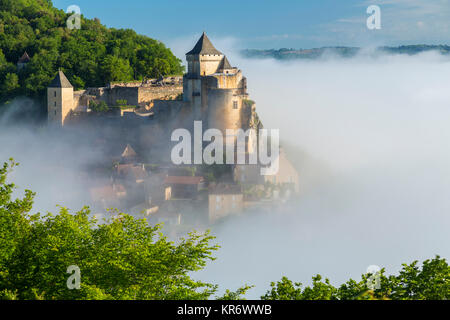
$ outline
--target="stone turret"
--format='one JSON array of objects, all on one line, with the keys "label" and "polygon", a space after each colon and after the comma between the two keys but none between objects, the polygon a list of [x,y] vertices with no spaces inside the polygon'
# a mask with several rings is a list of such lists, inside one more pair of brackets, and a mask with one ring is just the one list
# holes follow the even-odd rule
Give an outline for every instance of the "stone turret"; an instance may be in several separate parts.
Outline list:
[{"label": "stone turret", "polygon": [[195,76],[205,76],[216,73],[221,62],[222,62],[224,55],[219,51],[215,48],[204,31],[202,35],[192,50],[187,53],[186,56],[188,63],[188,74]]},{"label": "stone turret", "polygon": [[224,55],[214,47],[204,31],[202,35],[192,50],[185,54],[188,65],[188,71],[183,80],[184,101],[190,102],[194,120],[203,120],[203,116],[206,111],[206,92],[205,81],[202,80],[203,77],[213,74],[218,70],[219,66],[223,59]]},{"label": "stone turret", "polygon": [[232,66],[228,59],[223,53],[216,49],[204,32],[192,50],[185,54],[188,65],[188,71],[184,77],[184,100],[190,103],[192,110],[194,120],[202,120],[205,128],[212,128],[219,129],[229,142],[235,139],[233,136],[226,137],[226,133],[227,129],[235,130],[240,129],[247,130],[254,114],[252,107],[245,103],[248,99],[246,79],[238,68]]},{"label": "stone turret", "polygon": [[74,92],[73,87],[63,72],[59,71],[58,73],[47,89],[48,120],[49,124],[60,126],[64,126],[69,114],[73,108],[74,100]]}]

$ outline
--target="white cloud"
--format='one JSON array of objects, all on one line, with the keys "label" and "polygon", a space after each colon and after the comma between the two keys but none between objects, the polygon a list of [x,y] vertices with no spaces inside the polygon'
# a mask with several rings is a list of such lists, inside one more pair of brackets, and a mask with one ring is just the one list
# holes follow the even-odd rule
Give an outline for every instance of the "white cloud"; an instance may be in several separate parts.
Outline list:
[{"label": "white cloud", "polygon": [[[417,43],[447,43],[449,40],[450,20],[450,4],[448,0],[383,0],[371,1],[373,0],[360,3],[356,6],[361,8],[361,15],[347,17],[343,17],[331,23],[322,26],[325,36],[327,30],[337,35],[338,41],[364,45],[375,42],[382,44]],[[382,30],[368,30],[365,23],[368,16],[364,10],[370,5],[379,5],[381,9]]]}]

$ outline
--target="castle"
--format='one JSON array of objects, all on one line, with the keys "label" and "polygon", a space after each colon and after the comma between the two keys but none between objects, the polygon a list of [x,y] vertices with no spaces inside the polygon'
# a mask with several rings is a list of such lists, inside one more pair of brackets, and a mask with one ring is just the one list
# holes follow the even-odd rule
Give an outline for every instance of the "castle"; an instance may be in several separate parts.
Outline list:
[{"label": "castle", "polygon": [[115,105],[116,101],[123,100],[137,108],[125,112],[133,113],[133,117],[129,114],[125,118],[150,118],[154,120],[168,113],[176,117],[175,113],[182,113],[183,119],[200,120],[210,128],[216,128],[225,132],[225,129],[235,129],[248,127],[255,113],[255,108],[249,99],[247,91],[247,81],[238,68],[232,67],[226,56],[215,48],[204,32],[193,49],[186,54],[186,59],[188,63],[187,73],[182,77],[173,77],[159,81],[149,81],[145,83],[135,83],[111,84],[103,88],[92,88],[74,92],[73,87],[62,71],[59,72],[48,88],[48,120],[51,125],[63,126],[72,120],[89,112],[89,104],[93,101],[102,101],[111,106]]},{"label": "castle", "polygon": [[[73,125],[77,127],[83,126],[92,138],[88,142],[93,148],[104,147],[115,149],[104,154],[115,162],[110,184],[90,188],[92,199],[106,208],[109,205],[115,207],[126,204],[132,213],[144,211],[154,218],[168,219],[176,213],[175,220],[179,225],[182,211],[184,219],[190,215],[186,212],[203,212],[206,205],[210,222],[240,212],[246,207],[257,205],[261,192],[275,201],[289,196],[291,191],[299,192],[299,179],[297,171],[287,158],[284,152],[280,149],[278,173],[270,176],[261,176],[259,164],[246,165],[240,164],[232,165],[229,171],[218,180],[208,179],[202,175],[208,173],[199,168],[201,175],[174,175],[171,170],[177,170],[171,160],[171,150],[176,142],[171,142],[171,134],[176,129],[183,128],[195,134],[194,123],[201,120],[203,131],[212,128],[220,130],[224,139],[236,139],[226,136],[228,129],[238,130],[261,129],[263,124],[258,119],[255,103],[249,99],[246,79],[238,68],[232,66],[226,56],[215,48],[204,32],[193,49],[186,54],[187,72],[183,77],[172,77],[144,82],[111,84],[102,88],[90,88],[77,92],[61,70],[48,87],[48,121],[51,126],[69,128]],[[101,103],[108,106],[107,111],[93,110],[92,106]],[[249,136],[245,150],[246,155],[257,150],[252,149]],[[206,204],[203,194],[208,189]],[[146,170],[153,165],[159,169]],[[113,160],[121,154],[120,160]]]},{"label": "castle", "polygon": [[[104,136],[115,144],[124,144],[129,143],[144,157],[158,163],[166,163],[170,160],[171,134],[175,129],[184,128],[193,132],[194,121],[202,121],[203,131],[212,128],[219,129],[226,139],[226,129],[241,129],[245,131],[251,128],[257,130],[263,127],[259,120],[254,102],[250,100],[247,90],[247,80],[239,69],[232,66],[226,56],[215,48],[204,32],[191,51],[186,53],[187,71],[183,77],[172,77],[161,80],[151,80],[146,83],[133,83],[111,84],[103,88],[90,88],[86,90],[74,92],[73,87],[62,71],[59,72],[48,88],[48,118],[49,124],[61,127],[68,126],[73,123],[84,124],[92,123],[96,130],[106,130]],[[261,183],[261,176],[250,168],[235,166],[235,181]],[[287,171],[284,177],[264,177],[266,181],[295,183],[298,191],[298,176],[294,168],[289,164],[279,171]],[[134,108],[111,108],[116,111],[105,114],[90,111],[90,104],[100,102],[113,107],[119,99]],[[284,153],[280,153],[280,157],[285,158]]]}]

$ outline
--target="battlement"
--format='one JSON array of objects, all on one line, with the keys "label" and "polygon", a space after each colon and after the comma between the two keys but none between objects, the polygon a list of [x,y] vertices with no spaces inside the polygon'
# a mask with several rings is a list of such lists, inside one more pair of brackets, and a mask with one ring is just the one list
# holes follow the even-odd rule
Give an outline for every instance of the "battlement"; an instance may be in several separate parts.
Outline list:
[{"label": "battlement", "polygon": [[[69,91],[72,87],[67,79],[61,72],[54,82],[58,84],[57,88],[49,91],[49,111],[53,112],[53,116],[58,122],[70,115],[80,116],[84,119],[89,117],[114,121],[123,125],[138,126],[134,124],[153,127],[150,131],[163,124],[167,130],[167,123],[177,124],[180,128],[195,120],[205,121],[207,125],[221,130],[241,128],[247,128],[252,119],[253,114],[244,102],[248,100],[247,87],[247,81],[240,69],[231,65],[226,56],[215,48],[204,32],[193,49],[187,53],[186,57],[188,64],[187,73],[182,76],[170,76],[158,79],[149,79],[144,81],[118,82],[111,83],[104,87],[92,88],[71,93]],[[89,112],[93,103],[100,105],[101,102],[109,106],[109,111],[103,107],[104,112]],[[58,110],[62,110],[61,116]]]},{"label": "battlement", "polygon": [[90,101],[103,101],[111,106],[116,105],[116,101],[121,100],[126,100],[129,105],[144,107],[151,107],[154,100],[176,100],[183,92],[183,81],[182,77],[170,77],[160,81],[153,79],[148,80],[146,83],[139,82],[117,83],[111,84],[107,87],[91,88],[84,90],[74,92],[74,109],[79,110],[85,110],[89,105]]}]

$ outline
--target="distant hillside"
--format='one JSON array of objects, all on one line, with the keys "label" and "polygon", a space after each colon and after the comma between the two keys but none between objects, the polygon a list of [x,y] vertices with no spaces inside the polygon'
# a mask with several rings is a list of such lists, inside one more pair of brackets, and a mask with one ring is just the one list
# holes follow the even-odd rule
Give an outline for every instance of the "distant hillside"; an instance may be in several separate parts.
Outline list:
[{"label": "distant hillside", "polygon": [[[92,20],[82,17],[80,30],[70,30],[65,23],[71,15],[54,7],[51,0],[0,0],[0,102],[10,100],[17,96],[44,97],[46,88],[60,67],[63,70],[76,89],[103,86],[111,81],[142,80],[145,76],[150,78],[170,74],[180,74],[184,71],[181,63],[163,43],[145,36],[139,35],[133,30],[114,29],[103,26],[97,18]],[[31,59],[24,69],[19,70],[16,64],[26,50]]]},{"label": "distant hillside", "polygon": [[[288,48],[263,50],[255,49],[247,49],[242,51],[242,53],[245,57],[252,58],[272,58],[280,60],[301,59],[316,59],[321,57],[325,54],[331,54],[346,58],[347,57],[352,57],[361,52],[362,48],[356,47],[321,47],[323,48],[303,49],[286,49]],[[373,54],[381,53],[402,54],[413,55],[424,52],[431,51],[437,51],[443,54],[450,54],[450,46],[444,45],[407,45],[409,46],[389,47],[378,47]]]}]

